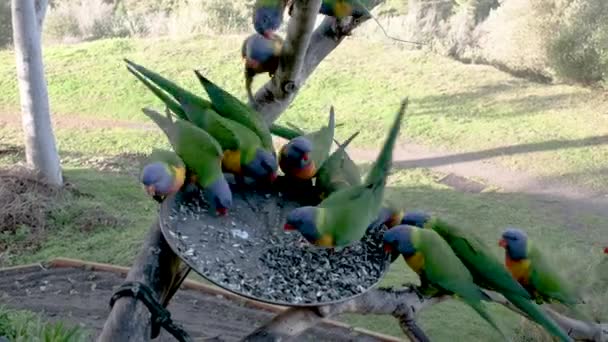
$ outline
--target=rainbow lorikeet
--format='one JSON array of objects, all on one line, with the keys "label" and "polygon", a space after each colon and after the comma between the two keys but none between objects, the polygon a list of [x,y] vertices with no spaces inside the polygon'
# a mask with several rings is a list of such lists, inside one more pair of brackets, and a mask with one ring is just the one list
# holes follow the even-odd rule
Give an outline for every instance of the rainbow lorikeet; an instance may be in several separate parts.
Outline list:
[{"label": "rainbow lorikeet", "polygon": [[184,184],[186,177],[186,168],[184,163],[175,152],[167,150],[158,149],[154,149],[148,159],[147,164],[143,167],[140,179],[145,188],[147,193],[160,203],[168,196],[177,192]]},{"label": "rainbow lorikeet", "polygon": [[195,174],[196,183],[203,189],[205,196],[218,215],[225,215],[227,211],[232,205],[232,193],[228,184],[222,172],[221,166],[222,158],[222,150],[220,145],[211,135],[187,121],[178,118],[174,123],[168,110],[166,117],[151,109],[143,108],[144,114],[153,120],[161,129],[164,132],[176,153],[183,161],[187,167]]},{"label": "rainbow lorikeet", "polygon": [[288,214],[284,230],[298,230],[308,242],[318,246],[327,247],[345,247],[361,239],[365,234],[368,226],[377,216],[381,206],[387,177],[392,163],[392,153],[400,128],[401,122],[408,102],[406,98],[402,103],[378,157],[362,184],[342,189],[332,193],[317,206],[306,206],[295,209]]},{"label": "rainbow lorikeet", "polygon": [[283,41],[281,37],[275,34],[271,38],[267,38],[255,32],[244,40],[241,50],[241,54],[245,62],[245,84],[248,97],[251,102],[255,102],[251,87],[255,75],[267,72],[271,78],[278,68]]},{"label": "rainbow lorikeet", "polygon": [[328,157],[333,141],[335,129],[335,113],[332,105],[330,111],[328,124],[316,131],[295,138],[291,140],[282,147],[279,152],[279,166],[286,176],[300,180],[310,180],[315,176],[319,168],[325,161]]},{"label": "rainbow lorikeet", "polygon": [[430,229],[422,229],[407,225],[398,225],[385,232],[383,238],[385,251],[390,254],[394,261],[400,254],[411,269],[419,275],[421,283],[421,289],[423,293],[442,294],[455,294],[471,307],[506,339],[503,332],[484,306],[481,300],[491,300],[475,283],[473,277],[467,268],[456,255],[445,240],[436,232]]}]

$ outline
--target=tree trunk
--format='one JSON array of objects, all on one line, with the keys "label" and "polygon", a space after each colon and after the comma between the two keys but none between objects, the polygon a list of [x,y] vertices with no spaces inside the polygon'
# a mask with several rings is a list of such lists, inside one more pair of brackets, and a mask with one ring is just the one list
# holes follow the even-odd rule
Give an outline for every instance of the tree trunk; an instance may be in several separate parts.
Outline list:
[{"label": "tree trunk", "polygon": [[49,101],[43,65],[41,43],[41,29],[48,2],[44,0],[12,0],[12,14],[13,36],[22,118],[22,123],[25,139],[26,160],[29,167],[39,172],[42,177],[50,184],[61,186],[63,182],[61,168],[50,118]]}]

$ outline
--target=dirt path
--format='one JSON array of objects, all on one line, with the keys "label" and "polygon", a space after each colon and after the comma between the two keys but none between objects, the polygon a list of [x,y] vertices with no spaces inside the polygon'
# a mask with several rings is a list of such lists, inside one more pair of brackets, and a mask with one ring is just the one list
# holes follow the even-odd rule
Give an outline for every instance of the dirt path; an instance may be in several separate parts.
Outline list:
[{"label": "dirt path", "polygon": [[[459,191],[479,193],[489,186],[500,187],[503,191],[525,193],[537,197],[540,203],[560,203],[566,212],[588,211],[608,218],[608,194],[596,192],[579,187],[571,186],[555,181],[550,181],[522,172],[510,170],[497,164],[494,160],[507,150],[515,150],[519,147],[513,147],[475,152],[460,153],[437,149],[409,142],[402,142],[394,151],[394,162],[396,167],[404,169],[409,168],[427,168],[445,174],[441,182]],[[157,129],[153,124],[75,116],[63,116],[54,118],[53,122],[54,126],[66,129],[124,128],[129,129],[152,130]],[[378,151],[351,147],[349,152],[353,159],[364,162],[374,160]],[[18,115],[0,112],[0,125],[18,126],[21,124]]]},{"label": "dirt path", "polygon": [[[41,313],[50,321],[61,321],[71,324],[78,324],[91,332],[94,338],[100,333],[109,312],[109,300],[113,292],[125,279],[119,274],[113,272],[89,270],[81,267],[42,268],[34,266],[10,270],[0,271],[0,297],[2,304],[15,309],[23,309]],[[175,296],[168,307],[175,322],[183,326],[195,341],[201,341],[207,338],[219,337],[223,341],[237,341],[273,317],[274,313],[253,307],[250,301],[231,299],[212,293],[182,288]],[[348,328],[325,324],[304,333],[297,341],[345,341],[382,342],[383,339],[359,332]],[[159,339],[154,341],[176,341],[171,335],[163,330]]]}]

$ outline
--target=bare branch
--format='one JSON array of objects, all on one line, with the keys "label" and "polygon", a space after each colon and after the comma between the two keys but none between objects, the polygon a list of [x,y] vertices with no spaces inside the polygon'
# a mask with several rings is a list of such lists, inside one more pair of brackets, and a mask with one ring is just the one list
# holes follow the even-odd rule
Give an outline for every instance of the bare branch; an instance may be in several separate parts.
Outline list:
[{"label": "bare branch", "polygon": [[[277,74],[255,93],[255,103],[249,103],[254,109],[263,114],[266,122],[272,124],[293,101],[299,90],[323,59],[327,57],[354,29],[370,18],[362,17],[355,20],[350,19],[336,24],[335,18],[326,17],[313,33],[306,45],[301,42],[298,46],[303,48],[294,52],[300,55],[305,51],[301,70],[294,68],[288,69],[283,65],[290,60],[288,56],[281,60]],[[295,36],[295,28],[300,25],[305,26],[300,22],[304,16],[312,23],[305,23],[313,29],[316,13],[304,14],[302,10],[302,1],[297,1],[294,5],[294,13],[289,22],[286,44]],[[298,77],[285,78],[285,74],[279,72],[282,68],[299,71]],[[294,87],[285,90],[283,86],[290,80],[294,80]],[[308,10],[312,10],[311,1],[308,5]],[[374,6],[381,2],[376,0]],[[291,48],[297,46],[292,44]]]},{"label": "bare branch", "polygon": [[[450,298],[447,296],[431,298],[420,297],[411,285],[407,288],[396,290],[389,288],[374,289],[352,300],[332,305],[313,308],[292,308],[276,316],[268,323],[255,331],[244,340],[249,341],[261,339],[276,341],[296,337],[308,329],[318,324],[321,320],[344,313],[391,315],[397,319],[403,331],[411,341],[428,341],[426,335],[415,322],[415,317],[421,310]],[[588,323],[567,317],[552,310],[546,306],[541,307],[575,340],[604,342],[608,341],[608,324]],[[500,294],[492,291],[485,291],[492,300],[521,315],[527,317]]]},{"label": "bare branch", "polygon": [[[608,342],[608,324],[602,324],[577,320],[566,316],[555,311],[546,305],[540,307],[555,320],[554,321],[574,340],[605,342]],[[508,301],[505,297],[498,293],[490,291],[485,291],[493,301],[504,306],[510,310],[515,312],[527,318],[530,318],[528,316]]]},{"label": "bare branch", "polygon": [[291,308],[276,316],[268,323],[255,331],[243,340],[252,341],[260,339],[272,340],[276,341],[296,337],[308,329],[316,325],[323,319],[344,313],[377,314],[392,315],[398,320],[403,331],[412,341],[430,341],[422,330],[415,322],[415,315],[423,309],[447,298],[448,297],[432,298],[421,298],[411,286],[410,288],[396,290],[389,288],[382,288],[374,289],[352,300],[332,305],[313,308]]}]

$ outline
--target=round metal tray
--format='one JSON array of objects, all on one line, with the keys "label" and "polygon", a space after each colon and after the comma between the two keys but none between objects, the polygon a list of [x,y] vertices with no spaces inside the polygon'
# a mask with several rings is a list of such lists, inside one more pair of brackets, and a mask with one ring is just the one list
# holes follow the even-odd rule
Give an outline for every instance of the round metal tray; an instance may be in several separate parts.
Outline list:
[{"label": "round metal tray", "polygon": [[265,191],[240,188],[244,190],[233,190],[233,206],[226,216],[220,217],[210,214],[209,207],[199,190],[186,192],[182,191],[166,199],[161,206],[160,215],[161,230],[171,248],[192,269],[213,284],[236,294],[259,301],[277,305],[292,306],[318,306],[340,302],[359,296],[378,284],[388,269],[389,261],[382,248],[382,232],[378,229],[367,234],[360,242],[340,250],[333,251],[313,246],[304,240],[298,232],[284,232],[283,227],[287,213],[302,204],[286,199],[282,194],[274,190]]}]

